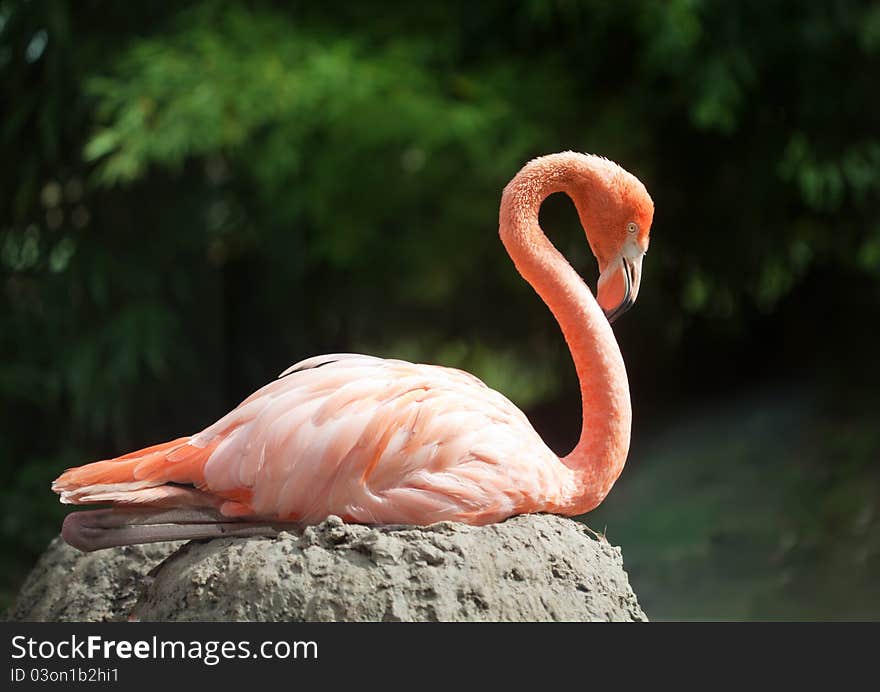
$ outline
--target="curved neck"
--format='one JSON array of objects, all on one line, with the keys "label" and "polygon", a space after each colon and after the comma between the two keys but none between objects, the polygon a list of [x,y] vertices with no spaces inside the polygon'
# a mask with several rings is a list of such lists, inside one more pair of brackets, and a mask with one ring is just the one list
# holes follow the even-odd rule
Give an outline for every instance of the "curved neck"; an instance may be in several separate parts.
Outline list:
[{"label": "curved neck", "polygon": [[605,179],[596,163],[604,160],[579,154],[567,153],[543,157],[530,162],[505,188],[502,198],[500,216],[500,236],[517,269],[549,307],[559,324],[572,355],[580,385],[582,404],[582,429],[578,445],[561,461],[574,471],[578,482],[573,496],[567,499],[566,513],[577,514],[591,510],[603,500],[623,468],[629,448],[631,425],[631,404],[624,362],[610,325],[591,292],[577,273],[551,243],[540,228],[538,217],[541,204],[551,193],[564,192],[572,198],[583,222],[586,205],[600,203]]}]

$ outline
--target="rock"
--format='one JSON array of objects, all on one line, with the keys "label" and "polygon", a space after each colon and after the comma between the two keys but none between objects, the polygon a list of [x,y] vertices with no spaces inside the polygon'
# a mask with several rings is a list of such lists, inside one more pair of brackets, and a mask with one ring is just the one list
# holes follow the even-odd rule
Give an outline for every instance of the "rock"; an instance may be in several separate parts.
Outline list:
[{"label": "rock", "polygon": [[52,541],[27,578],[8,614],[9,619],[15,621],[109,621],[126,619],[136,602],[149,571],[181,546],[184,542],[174,542],[124,547],[90,553],[84,553],[67,545],[59,536]]},{"label": "rock", "polygon": [[646,620],[624,572],[620,549],[594,537],[588,528],[573,520],[551,515],[528,515],[481,528],[446,522],[427,527],[376,527],[345,524],[335,516],[298,534],[283,533],[277,538],[224,539],[188,543],[175,552],[172,544],[110,550],[84,555],[55,540],[28,579],[11,614],[12,619],[96,620],[133,618],[152,621],[363,621],[386,620],[419,621]]}]

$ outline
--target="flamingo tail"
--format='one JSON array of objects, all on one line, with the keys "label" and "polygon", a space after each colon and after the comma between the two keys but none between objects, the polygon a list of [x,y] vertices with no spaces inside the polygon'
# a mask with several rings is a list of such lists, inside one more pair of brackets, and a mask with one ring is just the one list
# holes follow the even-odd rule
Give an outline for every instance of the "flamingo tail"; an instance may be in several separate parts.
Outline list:
[{"label": "flamingo tail", "polygon": [[52,490],[59,494],[61,502],[67,504],[91,504],[138,505],[155,507],[216,506],[221,499],[200,490],[204,483],[204,465],[216,445],[201,448],[189,444],[191,437],[183,437],[168,442],[146,448],[118,457],[68,469],[52,483]]}]

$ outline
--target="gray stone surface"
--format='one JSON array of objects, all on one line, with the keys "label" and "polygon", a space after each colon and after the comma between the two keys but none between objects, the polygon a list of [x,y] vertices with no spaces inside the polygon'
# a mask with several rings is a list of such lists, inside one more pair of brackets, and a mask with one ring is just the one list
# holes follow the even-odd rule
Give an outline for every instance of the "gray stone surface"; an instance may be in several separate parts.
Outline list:
[{"label": "gray stone surface", "polygon": [[10,615],[13,620],[101,620],[116,619],[209,621],[376,620],[456,621],[475,620],[601,620],[638,621],[646,619],[629,584],[619,549],[593,536],[589,529],[574,520],[548,515],[530,515],[481,528],[446,522],[428,527],[375,527],[345,524],[335,516],[298,534],[283,533],[279,538],[222,539],[188,543],[175,552],[176,544],[115,549],[84,555],[55,540],[28,579]]},{"label": "gray stone surface", "polygon": [[27,578],[8,614],[10,620],[33,621],[103,621],[124,620],[132,610],[143,587],[147,573],[184,543],[176,542],[124,547],[90,553],[84,553],[67,545],[59,536],[52,541]]}]

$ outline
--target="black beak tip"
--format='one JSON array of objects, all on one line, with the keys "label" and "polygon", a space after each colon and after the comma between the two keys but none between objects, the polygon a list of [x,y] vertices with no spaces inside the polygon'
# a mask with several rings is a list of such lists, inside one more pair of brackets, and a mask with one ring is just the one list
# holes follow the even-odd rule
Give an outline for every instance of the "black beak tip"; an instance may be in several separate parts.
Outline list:
[{"label": "black beak tip", "polygon": [[622,313],[622,312],[618,307],[613,310],[609,311],[604,311],[609,323],[612,324],[615,322]]},{"label": "black beak tip", "polygon": [[627,295],[627,298],[612,310],[603,310],[608,320],[612,325],[618,318],[631,308],[634,302]]}]

